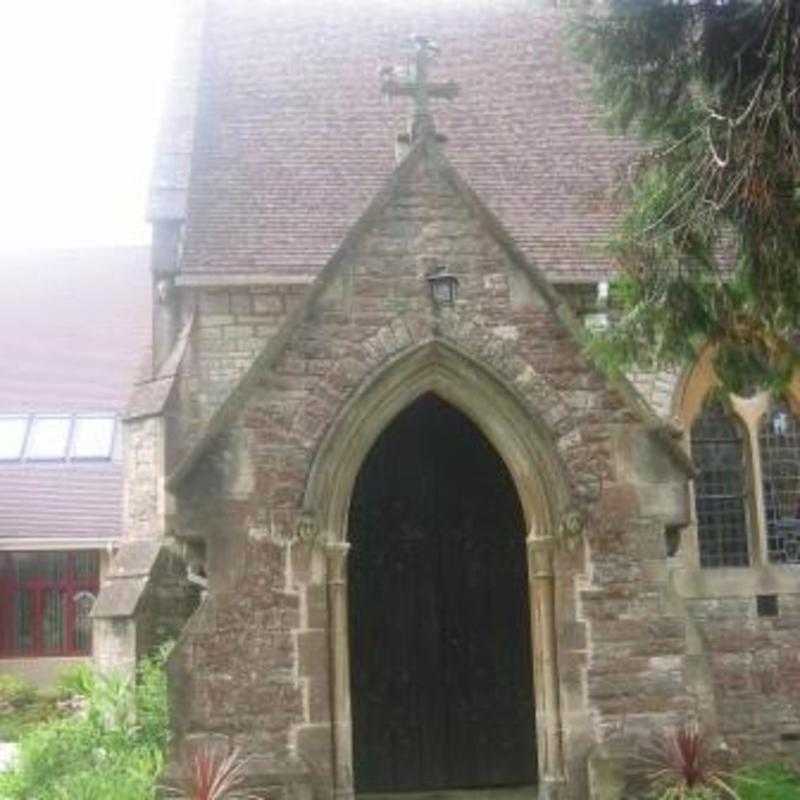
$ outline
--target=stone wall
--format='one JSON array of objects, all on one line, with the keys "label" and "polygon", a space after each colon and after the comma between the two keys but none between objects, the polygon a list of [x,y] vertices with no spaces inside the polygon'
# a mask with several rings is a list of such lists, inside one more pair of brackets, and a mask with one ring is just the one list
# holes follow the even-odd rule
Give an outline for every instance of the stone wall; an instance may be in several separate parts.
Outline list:
[{"label": "stone wall", "polygon": [[742,758],[772,760],[784,758],[800,766],[800,654],[798,644],[800,625],[800,595],[779,595],[776,615],[759,615],[755,597],[694,599],[686,603],[702,647],[696,657],[697,669],[703,673],[707,690],[713,693],[718,732],[727,747]]},{"label": "stone wall", "polygon": [[[639,429],[639,420],[590,366],[536,284],[488,229],[478,210],[425,163],[399,187],[365,235],[346,252],[307,316],[289,337],[285,350],[257,377],[236,418],[216,440],[177,492],[177,532],[205,541],[211,594],[183,634],[171,671],[177,726],[183,736],[218,733],[267,756],[273,774],[308,764],[321,794],[330,791],[332,763],[327,566],[324,550],[297,540],[309,468],[322,440],[346,403],[355,401],[387,364],[427,342],[440,340],[482,365],[519,400],[562,471],[578,516],[586,522],[586,534],[562,545],[556,560],[558,655],[571,797],[585,797],[585,756],[593,743],[679,717],[691,705],[683,686],[684,626],[664,609],[665,572],[657,567],[664,554],[664,525],[685,512],[675,467],[639,480],[624,470],[630,458],[621,437]],[[298,295],[240,290],[226,292],[199,289],[197,325],[181,393],[187,429],[222,401]],[[457,274],[461,285],[455,308],[435,312],[425,277],[435,262]],[[648,436],[640,449],[659,450]]]},{"label": "stone wall", "polygon": [[205,423],[230,393],[292,309],[296,307],[307,288],[306,284],[291,284],[236,289],[192,288],[183,290],[187,296],[184,302],[187,313],[196,308],[195,326],[176,386],[180,413],[177,417],[178,430],[172,436],[173,441],[184,442],[191,438],[191,434]]},{"label": "stone wall", "polygon": [[164,535],[164,468],[163,449],[164,445],[163,420],[162,416],[151,416],[123,422],[124,483],[123,488],[123,509],[122,528],[125,538],[150,538]]}]

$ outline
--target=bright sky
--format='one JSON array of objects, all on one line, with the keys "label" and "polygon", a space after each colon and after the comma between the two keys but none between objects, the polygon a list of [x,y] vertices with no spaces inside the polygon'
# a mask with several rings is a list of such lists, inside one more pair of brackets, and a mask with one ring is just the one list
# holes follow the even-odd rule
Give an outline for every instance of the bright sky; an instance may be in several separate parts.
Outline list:
[{"label": "bright sky", "polygon": [[166,84],[170,73],[178,0],[0,0],[0,250],[147,243],[150,231],[144,221],[147,186]]}]

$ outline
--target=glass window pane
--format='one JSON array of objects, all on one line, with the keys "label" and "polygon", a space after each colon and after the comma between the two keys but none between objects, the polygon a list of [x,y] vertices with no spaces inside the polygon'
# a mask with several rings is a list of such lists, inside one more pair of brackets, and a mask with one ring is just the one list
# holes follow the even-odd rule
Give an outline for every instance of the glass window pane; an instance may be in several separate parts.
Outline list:
[{"label": "glass window pane", "polygon": [[67,604],[63,602],[64,595],[59,589],[45,590],[42,595],[43,608],[42,637],[44,652],[50,654],[60,653],[64,650],[65,642],[65,637]]},{"label": "glass window pane", "polygon": [[70,417],[35,417],[31,425],[30,435],[26,454],[29,459],[39,460],[62,459],[66,457],[67,445],[69,436],[71,421]]},{"label": "glass window pane", "polygon": [[692,427],[691,438],[692,454],[699,473],[695,480],[695,502],[701,567],[744,566],[749,564],[745,499],[746,474],[744,460],[745,451],[741,433],[737,425],[727,414],[719,402],[707,406]]},{"label": "glass window pane", "polygon": [[28,418],[24,416],[2,416],[0,419],[0,460],[16,460],[22,457],[22,451],[28,426]]},{"label": "glass window pane", "polygon": [[97,551],[79,551],[74,554],[75,576],[75,581],[84,584],[89,584],[90,587],[97,587],[99,576],[99,557]]},{"label": "glass window pane", "polygon": [[72,454],[75,459],[110,459],[113,442],[114,428],[115,419],[111,417],[76,418],[73,436]]},{"label": "glass window pane", "polygon": [[14,633],[12,644],[12,652],[20,654],[28,653],[33,650],[33,592],[19,590],[14,594],[13,601]]},{"label": "glass window pane", "polygon": [[759,436],[762,460],[763,487],[767,526],[767,547],[770,560],[781,563],[800,563],[800,423],[787,404],[777,404],[762,421]]},{"label": "glass window pane", "polygon": [[95,595],[91,592],[83,590],[77,593],[73,599],[75,611],[75,624],[74,635],[75,639],[73,648],[76,653],[91,654],[92,628],[92,623],[90,615],[95,599]]},{"label": "glass window pane", "polygon": [[17,583],[23,583],[27,581],[34,580],[39,577],[39,571],[38,554],[31,552],[20,552],[11,554],[14,572]]},{"label": "glass window pane", "polygon": [[10,554],[15,570],[17,582],[22,583],[30,581],[40,581],[59,582],[65,580],[69,553],[56,551],[43,551],[41,552],[21,552]]},{"label": "glass window pane", "polygon": [[42,580],[54,582],[59,582],[65,580],[67,575],[68,554],[64,552],[44,552],[36,554],[36,565],[37,577]]}]

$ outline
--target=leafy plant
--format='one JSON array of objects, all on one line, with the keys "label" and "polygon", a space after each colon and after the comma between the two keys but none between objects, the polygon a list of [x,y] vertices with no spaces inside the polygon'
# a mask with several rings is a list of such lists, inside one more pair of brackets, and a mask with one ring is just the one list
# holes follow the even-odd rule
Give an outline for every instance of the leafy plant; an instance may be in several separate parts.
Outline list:
[{"label": "leafy plant", "polygon": [[57,695],[64,699],[76,696],[87,697],[90,695],[94,682],[94,673],[88,664],[78,664],[62,672],[57,681],[56,686]]},{"label": "leafy plant", "polygon": [[246,759],[242,758],[241,753],[238,749],[212,743],[203,744],[186,748],[183,753],[177,788],[167,789],[169,793],[181,800],[232,800],[245,797],[238,792],[245,778]]},{"label": "leafy plant", "polygon": [[696,723],[690,723],[681,727],[670,729],[644,754],[643,759],[647,766],[646,776],[653,789],[653,796],[659,800],[720,800],[724,798],[740,800],[727,775],[721,768],[710,747],[707,739]]},{"label": "leafy plant", "polygon": [[155,779],[163,765],[163,751],[168,739],[166,683],[163,674],[163,661],[166,655],[164,651],[140,665],[136,682],[87,672],[81,677],[82,691],[86,692],[86,713],[50,720],[30,730],[21,738],[19,757],[12,772],[0,774],[0,799],[9,800],[155,800]]},{"label": "leafy plant", "polygon": [[169,737],[169,712],[167,698],[167,678],[164,666],[173,646],[173,642],[166,642],[151,657],[140,662],[137,673],[137,680],[134,690],[134,703],[136,711],[136,722],[138,735],[142,741],[161,751],[165,750]]},{"label": "leafy plant", "polygon": [[8,705],[13,708],[19,708],[34,702],[37,694],[35,688],[30,684],[12,675],[0,675],[0,706]]},{"label": "leafy plant", "polygon": [[32,685],[12,676],[0,676],[0,741],[16,742],[27,732],[42,723],[59,717],[60,713],[57,702],[57,697],[51,693],[37,691]]}]

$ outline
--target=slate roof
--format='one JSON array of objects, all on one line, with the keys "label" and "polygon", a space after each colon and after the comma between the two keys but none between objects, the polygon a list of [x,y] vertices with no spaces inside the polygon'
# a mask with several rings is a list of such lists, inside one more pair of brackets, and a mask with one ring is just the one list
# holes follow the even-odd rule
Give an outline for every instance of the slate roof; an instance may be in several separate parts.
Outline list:
[{"label": "slate roof", "polygon": [[419,32],[433,38],[443,50],[431,77],[459,82],[462,94],[455,100],[434,102],[438,130],[448,136],[447,155],[474,190],[507,227],[527,257],[554,279],[592,280],[610,271],[594,247],[614,217],[607,190],[618,169],[634,150],[630,141],[605,134],[589,97],[587,73],[574,63],[563,42],[564,13],[523,0],[258,0],[208,0],[196,109],[185,109],[187,120],[196,111],[183,269],[186,273],[317,273],[395,166],[394,141],[411,117],[407,99],[383,100],[378,73],[381,66],[402,64],[409,35]]},{"label": "slate roof", "polygon": [[[0,414],[27,413],[122,413],[133,382],[144,361],[150,329],[149,260],[147,247],[50,251],[21,254],[0,254]],[[9,546],[12,539],[109,539],[119,535],[122,498],[122,466],[117,455],[111,462],[67,463],[43,462],[0,462],[0,546]]]}]

